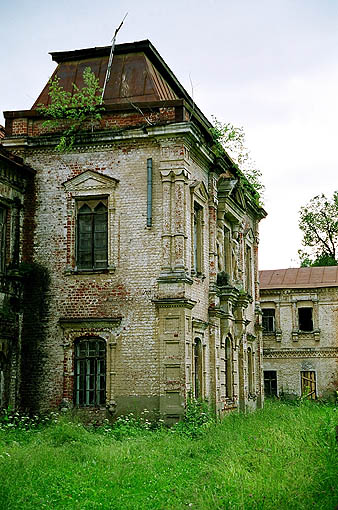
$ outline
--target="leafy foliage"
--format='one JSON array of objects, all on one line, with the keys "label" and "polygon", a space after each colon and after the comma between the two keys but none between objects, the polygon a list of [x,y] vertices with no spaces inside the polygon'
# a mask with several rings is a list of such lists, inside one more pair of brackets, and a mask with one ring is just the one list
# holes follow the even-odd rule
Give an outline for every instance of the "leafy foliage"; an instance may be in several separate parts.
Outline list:
[{"label": "leafy foliage", "polygon": [[49,95],[51,99],[51,104],[47,106],[41,104],[37,109],[39,113],[48,118],[43,125],[49,128],[59,128],[62,122],[66,119],[69,125],[64,131],[56,148],[57,151],[62,152],[71,150],[75,141],[75,134],[79,131],[86,121],[90,120],[93,131],[94,122],[101,119],[101,113],[103,109],[101,105],[101,96],[102,90],[99,86],[99,80],[88,66],[83,73],[83,78],[84,86],[80,89],[73,83],[73,93],[64,90],[60,84],[60,80],[57,76],[49,81]]},{"label": "leafy foliage", "polygon": [[186,407],[184,416],[183,420],[179,422],[171,429],[191,438],[195,438],[200,437],[203,433],[211,424],[215,422],[215,419],[209,405],[206,401],[194,399],[193,398],[188,400]]},{"label": "leafy foliage", "polygon": [[263,199],[262,199],[265,188],[262,182],[262,174],[252,159],[248,150],[245,146],[245,135],[243,127],[239,128],[230,123],[223,123],[212,116],[214,126],[211,130],[211,134],[213,139],[213,150],[217,157],[223,156],[225,150],[233,160],[236,167],[240,175],[241,185],[253,195],[254,199],[258,205],[262,205]]},{"label": "leafy foliage", "polygon": [[303,235],[302,245],[307,249],[303,250],[299,250],[299,254],[302,267],[311,266],[317,266],[338,265],[338,191],[335,191],[332,199],[328,198],[323,194],[313,197],[307,205],[303,206],[300,210],[299,228],[303,231]]}]

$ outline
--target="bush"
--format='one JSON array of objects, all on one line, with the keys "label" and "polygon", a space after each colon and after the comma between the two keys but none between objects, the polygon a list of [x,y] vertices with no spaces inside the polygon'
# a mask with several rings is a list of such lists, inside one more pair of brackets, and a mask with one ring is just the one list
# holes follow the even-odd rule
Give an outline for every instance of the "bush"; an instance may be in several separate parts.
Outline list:
[{"label": "bush", "polygon": [[187,403],[183,420],[177,423],[172,429],[189,437],[194,438],[201,436],[203,433],[215,420],[213,413],[209,406],[208,402],[191,398]]}]

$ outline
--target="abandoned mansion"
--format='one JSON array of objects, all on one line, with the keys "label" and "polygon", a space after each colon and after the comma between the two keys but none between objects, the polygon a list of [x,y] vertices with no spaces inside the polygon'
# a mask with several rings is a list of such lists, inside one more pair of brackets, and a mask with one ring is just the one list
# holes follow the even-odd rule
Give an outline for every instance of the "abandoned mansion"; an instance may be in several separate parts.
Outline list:
[{"label": "abandoned mansion", "polygon": [[[258,303],[258,223],[267,214],[257,203],[254,192],[226,152],[215,151],[211,124],[198,108],[150,42],[140,42],[116,45],[110,77],[104,92],[102,114],[93,125],[77,132],[72,149],[66,152],[55,151],[63,126],[48,128],[37,106],[50,103],[49,82],[30,110],[5,112],[6,126],[0,149],[0,300],[1,318],[0,337],[1,405],[39,411],[68,408],[100,418],[145,409],[161,413],[169,424],[179,418],[189,397],[207,399],[219,415],[231,409],[249,410],[262,406],[263,396],[262,362],[263,356],[261,318]],[[83,85],[83,70],[89,66],[103,86],[111,47],[100,47],[51,54],[57,65],[54,75],[69,94]]]}]

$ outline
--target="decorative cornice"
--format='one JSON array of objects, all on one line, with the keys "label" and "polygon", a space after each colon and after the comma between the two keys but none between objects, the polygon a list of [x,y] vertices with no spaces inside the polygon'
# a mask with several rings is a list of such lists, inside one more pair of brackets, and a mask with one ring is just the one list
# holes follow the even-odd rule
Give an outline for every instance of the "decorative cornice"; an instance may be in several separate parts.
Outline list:
[{"label": "decorative cornice", "polygon": [[263,349],[263,357],[266,359],[299,358],[338,358],[338,347],[332,347],[330,348],[302,348],[298,349],[286,348],[281,350],[267,349]]},{"label": "decorative cornice", "polygon": [[151,301],[157,306],[163,308],[183,308],[181,307],[191,309],[195,306],[196,302],[196,301],[190,299],[184,298],[162,298],[158,299],[155,299]]},{"label": "decorative cornice", "polygon": [[117,317],[97,318],[60,318],[59,320],[60,326],[64,329],[82,330],[83,329],[93,329],[111,328],[112,326],[116,326],[120,324],[122,317],[121,316]]}]

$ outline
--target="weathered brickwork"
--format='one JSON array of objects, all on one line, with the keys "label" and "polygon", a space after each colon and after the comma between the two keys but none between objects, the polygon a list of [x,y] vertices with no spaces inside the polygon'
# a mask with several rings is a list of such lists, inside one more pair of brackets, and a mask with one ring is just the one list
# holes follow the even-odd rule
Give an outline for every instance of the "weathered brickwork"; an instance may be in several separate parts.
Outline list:
[{"label": "weathered brickwork", "polygon": [[[30,399],[36,408],[75,407],[81,412],[98,417],[106,413],[113,416],[132,410],[146,409],[159,411],[169,423],[181,417],[188,396],[208,399],[219,414],[231,409],[252,409],[262,405],[262,340],[256,303],[258,298],[257,270],[258,222],[266,213],[243,191],[229,158],[217,162],[208,142],[208,132],[198,120],[187,116],[180,99],[171,107],[166,100],[151,113],[144,109],[144,114],[128,109],[123,113],[108,108],[97,131],[80,134],[72,152],[61,154],[55,152],[55,137],[42,131],[41,121],[35,113],[6,114],[8,119],[6,143],[36,170],[35,188],[31,190],[29,206],[32,214],[25,239],[27,256],[46,271],[45,302],[39,317],[40,329],[34,332],[28,314],[24,320],[24,341],[35,338],[34,376],[26,382],[22,400],[26,406]],[[81,267],[81,234],[87,239],[80,222],[96,221],[94,213],[81,214],[99,205],[106,211],[107,243],[103,249],[104,267]],[[94,346],[97,338],[105,348],[101,360],[81,362],[82,345]],[[104,398],[99,393],[100,383],[104,380]],[[88,385],[81,376],[87,373]],[[151,196],[151,219],[148,213]],[[153,179],[149,182],[149,167]]]},{"label": "weathered brickwork", "polygon": [[19,397],[20,380],[21,376],[20,367],[21,343],[22,317],[23,275],[20,271],[20,263],[22,259],[23,229],[26,216],[25,199],[26,193],[33,179],[34,172],[23,164],[23,161],[6,150],[0,144],[0,407],[17,406]]},{"label": "weathered brickwork", "polygon": [[[318,279],[311,288],[310,284],[304,286],[300,284],[293,288],[266,288],[266,284],[262,283],[261,294],[261,305],[263,312],[267,310],[273,310],[274,324],[270,323],[270,330],[263,333],[264,347],[264,372],[268,380],[272,375],[278,383],[274,385],[274,394],[281,395],[298,396],[311,393],[310,398],[325,398],[334,396],[338,386],[338,286],[330,282],[328,287]],[[308,317],[309,323],[302,324],[302,312],[305,308]],[[312,268],[302,268],[303,273],[309,272]],[[264,279],[264,270],[260,276]],[[336,270],[333,266],[330,270]],[[320,270],[324,268],[315,268]]]}]

